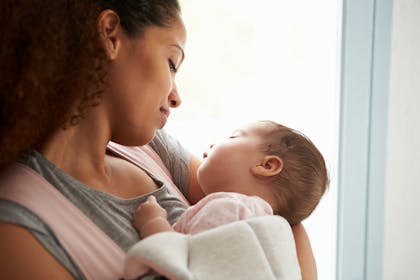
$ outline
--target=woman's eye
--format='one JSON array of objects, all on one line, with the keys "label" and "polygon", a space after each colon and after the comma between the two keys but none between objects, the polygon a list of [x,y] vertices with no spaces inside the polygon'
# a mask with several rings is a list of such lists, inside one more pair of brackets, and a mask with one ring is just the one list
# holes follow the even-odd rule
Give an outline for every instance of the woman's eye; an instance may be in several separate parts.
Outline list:
[{"label": "woman's eye", "polygon": [[171,72],[176,73],[177,71],[177,69],[175,65],[172,60],[168,59],[168,61],[169,67]]}]

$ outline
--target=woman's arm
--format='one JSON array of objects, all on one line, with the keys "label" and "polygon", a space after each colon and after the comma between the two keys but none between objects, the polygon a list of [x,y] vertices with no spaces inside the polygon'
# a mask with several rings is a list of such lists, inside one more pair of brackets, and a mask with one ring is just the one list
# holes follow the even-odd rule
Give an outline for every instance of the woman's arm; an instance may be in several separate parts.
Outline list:
[{"label": "woman's arm", "polygon": [[72,275],[49,253],[45,249],[27,230],[21,227],[5,223],[0,223],[0,275],[5,279],[73,279]]},{"label": "woman's arm", "polygon": [[192,206],[194,204],[204,197],[205,195],[200,186],[197,179],[197,172],[198,168],[201,163],[201,160],[197,157],[195,156],[191,156],[191,159],[189,165],[189,172],[188,191],[187,199],[188,199]]},{"label": "woman's arm", "polygon": [[292,229],[296,245],[297,253],[302,275],[302,280],[317,280],[317,271],[316,264],[309,238],[303,225],[299,224],[292,227]]}]

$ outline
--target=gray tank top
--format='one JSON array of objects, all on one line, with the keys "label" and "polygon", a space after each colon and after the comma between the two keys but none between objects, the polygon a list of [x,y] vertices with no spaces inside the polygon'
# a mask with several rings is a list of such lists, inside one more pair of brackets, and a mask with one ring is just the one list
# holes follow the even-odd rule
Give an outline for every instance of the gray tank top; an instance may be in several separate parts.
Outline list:
[{"label": "gray tank top", "polygon": [[[132,225],[133,213],[140,203],[146,200],[149,195],[153,194],[157,199],[159,203],[168,213],[168,219],[171,224],[175,222],[187,207],[181,200],[169,193],[166,185],[157,178],[153,178],[161,187],[149,194],[127,199],[120,198],[98,190],[93,189],[65,173],[37,152],[34,151],[21,157],[20,162],[30,167],[36,171],[65,196],[125,251],[140,239]],[[0,198],[0,221],[16,224],[29,230],[44,246],[54,256],[71,272],[76,279],[84,279],[82,275],[66,251],[62,246],[50,228],[35,214],[21,205]],[[175,184],[179,187],[183,194],[187,194],[188,188],[189,166],[190,155],[178,142],[163,131],[159,131],[150,145],[160,156],[171,173]]]}]

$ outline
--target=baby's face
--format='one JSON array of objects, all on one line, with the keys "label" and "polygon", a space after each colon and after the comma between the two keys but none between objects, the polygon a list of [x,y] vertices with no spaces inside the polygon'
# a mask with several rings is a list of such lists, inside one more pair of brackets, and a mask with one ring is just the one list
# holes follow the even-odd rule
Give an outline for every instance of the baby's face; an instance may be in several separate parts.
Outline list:
[{"label": "baby's face", "polygon": [[265,127],[259,123],[253,123],[237,130],[229,137],[223,141],[211,146],[207,153],[204,154],[204,158],[202,163],[198,170],[198,181],[206,194],[222,191],[237,192],[243,192],[243,190],[238,190],[233,188],[238,188],[236,183],[239,178],[245,178],[251,176],[250,169],[254,166],[264,157],[264,153],[259,148],[262,142],[262,137]]}]

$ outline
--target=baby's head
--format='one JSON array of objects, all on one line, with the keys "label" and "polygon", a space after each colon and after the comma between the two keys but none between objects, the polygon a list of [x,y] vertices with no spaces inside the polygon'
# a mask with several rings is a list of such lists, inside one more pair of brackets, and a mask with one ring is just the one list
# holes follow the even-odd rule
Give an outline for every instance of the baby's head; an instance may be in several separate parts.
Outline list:
[{"label": "baby's head", "polygon": [[272,185],[272,193],[279,201],[277,209],[273,209],[275,214],[281,215],[288,220],[290,224],[297,224],[309,216],[318,204],[321,198],[327,189],[329,182],[326,166],[323,156],[313,143],[305,136],[300,132],[270,121],[262,121],[261,124],[267,126],[266,134],[262,136],[262,141],[260,148],[265,154],[279,157],[282,161],[282,170],[274,176],[262,178]]},{"label": "baby's head", "polygon": [[309,216],[318,204],[328,185],[328,177],[324,159],[319,151],[309,139],[297,131],[271,121],[258,121],[234,132],[231,137],[211,147],[198,171],[198,180],[206,194],[219,191],[230,192],[237,192],[249,195],[257,195],[269,202],[273,209],[274,213],[283,216],[292,225],[300,222]]}]

